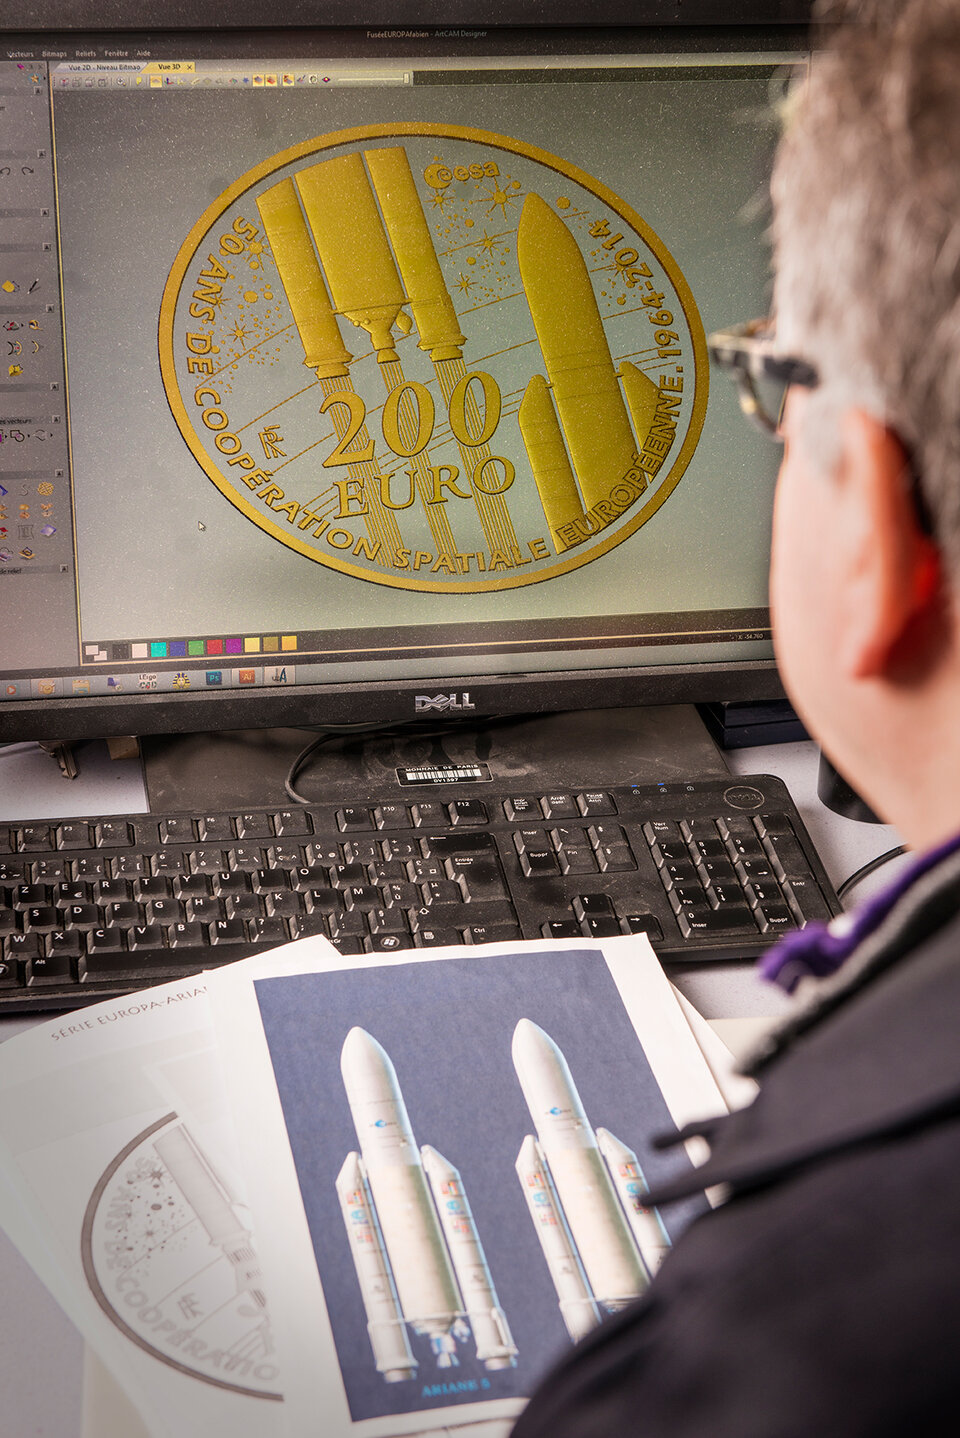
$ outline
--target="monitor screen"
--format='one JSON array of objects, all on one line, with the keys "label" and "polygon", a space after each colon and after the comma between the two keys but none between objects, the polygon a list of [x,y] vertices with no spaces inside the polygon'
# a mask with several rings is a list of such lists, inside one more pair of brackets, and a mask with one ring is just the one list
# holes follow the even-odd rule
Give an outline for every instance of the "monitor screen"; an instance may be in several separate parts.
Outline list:
[{"label": "monitor screen", "polygon": [[769,298],[765,192],[785,68],[800,52],[759,30],[737,43],[589,31],[447,32],[378,42],[377,32],[0,37],[4,147],[0,159],[0,738],[54,737],[413,718],[419,712],[494,713],[694,699],[754,698],[779,693],[768,627],[767,570],[776,446],[744,425],[733,389],[708,373],[705,333],[765,312]]}]

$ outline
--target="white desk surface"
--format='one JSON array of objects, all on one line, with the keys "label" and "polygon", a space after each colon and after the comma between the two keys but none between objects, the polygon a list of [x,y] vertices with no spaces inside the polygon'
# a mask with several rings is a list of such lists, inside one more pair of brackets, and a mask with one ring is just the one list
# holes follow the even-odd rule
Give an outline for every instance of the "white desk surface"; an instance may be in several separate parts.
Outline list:
[{"label": "white desk surface", "polygon": [[[128,1412],[116,1421],[107,1414],[124,1411],[100,1367],[85,1354],[83,1340],[0,1230],[0,1432],[8,1438],[140,1438],[134,1416]],[[95,741],[77,747],[81,775],[71,782],[62,777],[54,759],[30,746],[0,752],[0,821],[72,815],[147,812],[147,803],[138,761],[110,761],[104,745]],[[816,795],[817,753],[814,744],[807,742],[732,751],[725,758],[735,774],[773,773],[785,780],[835,886],[864,863],[900,842],[890,827],[842,819],[823,807]],[[728,1041],[740,1031],[731,1021],[749,1018],[757,1023],[784,1010],[784,996],[755,977],[752,965],[726,966],[683,976],[677,984]],[[0,1020],[0,1042],[43,1019],[9,1017]],[[893,866],[888,866],[856,892],[858,897],[871,885],[888,880]]]}]

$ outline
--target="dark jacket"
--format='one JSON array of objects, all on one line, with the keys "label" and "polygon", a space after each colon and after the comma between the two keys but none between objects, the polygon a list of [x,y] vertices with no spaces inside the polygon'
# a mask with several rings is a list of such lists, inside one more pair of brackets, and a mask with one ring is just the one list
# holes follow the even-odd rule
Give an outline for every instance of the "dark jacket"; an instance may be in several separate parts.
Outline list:
[{"label": "dark jacket", "polygon": [[960,860],[955,853],[913,886],[834,978],[825,981],[755,1066],[762,1090],[749,1108],[698,1128],[710,1141],[711,1157],[692,1183],[677,1182],[651,1196],[662,1202],[697,1185],[729,1183],[728,1200],[689,1227],[645,1296],[583,1340],[543,1384],[516,1425],[514,1438],[895,1438],[960,1434]]}]

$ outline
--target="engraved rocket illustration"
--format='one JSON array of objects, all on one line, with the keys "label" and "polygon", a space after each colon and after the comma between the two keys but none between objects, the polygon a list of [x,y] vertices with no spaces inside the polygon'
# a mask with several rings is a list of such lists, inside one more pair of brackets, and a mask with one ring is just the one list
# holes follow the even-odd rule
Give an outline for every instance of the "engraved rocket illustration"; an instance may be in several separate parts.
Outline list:
[{"label": "engraved rocket illustration", "polygon": [[657,1214],[649,1220],[637,1201],[645,1190],[636,1155],[606,1130],[593,1130],[564,1055],[548,1033],[525,1017],[515,1027],[512,1050],[514,1066],[538,1135],[525,1138],[517,1163],[517,1171],[558,1298],[562,1315],[572,1337],[579,1337],[599,1320],[600,1309],[615,1311],[646,1290],[651,1274],[669,1241]]},{"label": "engraved rocket illustration", "polygon": [[364,152],[366,160],[420,338],[419,348],[428,351],[434,361],[460,358],[465,340],[434,249],[405,149],[397,145]]},{"label": "engraved rocket illustration", "polygon": [[233,1267],[238,1293],[246,1292],[259,1308],[267,1307],[259,1261],[253,1248],[251,1236],[238,1217],[229,1193],[183,1125],[179,1124],[154,1139],[154,1148],[206,1231],[212,1243],[219,1247]]},{"label": "engraved rocket illustration", "polygon": [[636,445],[587,268],[579,247],[567,226],[541,197],[532,192],[525,199],[517,234],[517,257],[523,284],[586,511],[607,498],[613,485],[632,467]]},{"label": "engraved rocket illustration", "polygon": [[379,362],[397,360],[392,334],[394,323],[405,334],[412,324],[402,307],[406,299],[362,159],[359,153],[349,153],[313,165],[297,173],[296,182],[337,309],[355,325],[368,331]]},{"label": "engraved rocket illustration", "polygon": [[[321,412],[328,412],[338,439],[343,443],[348,435],[353,410],[348,400],[336,397],[354,392],[348,368],[353,356],[345,347],[293,180],[286,178],[260,195],[256,202],[304,350],[304,364],[315,370],[325,397]],[[370,457],[346,464],[348,476],[359,485],[366,508],[364,519],[371,540],[380,542],[390,554],[402,548],[402,538],[394,516],[382,504],[372,442],[364,425],[356,432],[354,452],[368,451]],[[303,508],[316,510],[323,501],[328,509],[334,505],[332,485],[326,494],[321,494]]]},{"label": "engraved rocket illustration", "polygon": [[346,350],[313,247],[293,181],[287,178],[261,194],[256,201],[267,238],[290,305],[305,352],[304,364],[316,370],[318,378],[347,375],[352,355]]},{"label": "engraved rocket illustration", "polygon": [[459,1172],[431,1146],[418,1149],[394,1066],[385,1050],[366,1030],[354,1026],[345,1039],[341,1056],[341,1071],[361,1152],[349,1154],[336,1183],[356,1270],[378,1370],[388,1382],[415,1376],[416,1368],[405,1326],[428,1338],[438,1368],[458,1365],[457,1346],[473,1333],[478,1358],[490,1370],[514,1366],[517,1352],[505,1315],[501,1309]]},{"label": "engraved rocket illustration", "polygon": [[528,382],[518,412],[518,422],[546,519],[550,527],[555,549],[559,553],[568,547],[560,535],[561,528],[583,518],[583,506],[547,381],[540,374],[534,374]]},{"label": "engraved rocket illustration", "polygon": [[[428,351],[448,412],[456,386],[467,377],[461,348],[466,342],[438,261],[405,149],[397,145],[363,152],[420,339],[417,347]],[[501,495],[487,493],[473,478],[491,456],[490,444],[467,444],[458,439],[462,473],[473,497],[489,548],[511,556],[518,542],[506,502]],[[476,435],[482,433],[482,424],[475,398],[468,383],[464,397],[465,411]],[[414,464],[426,463],[419,455]]]}]

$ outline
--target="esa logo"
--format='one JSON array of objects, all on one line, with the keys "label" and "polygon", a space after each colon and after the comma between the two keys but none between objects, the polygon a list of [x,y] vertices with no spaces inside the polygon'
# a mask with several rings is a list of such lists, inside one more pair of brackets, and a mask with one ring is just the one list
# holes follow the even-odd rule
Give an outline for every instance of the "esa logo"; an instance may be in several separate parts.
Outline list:
[{"label": "esa logo", "polygon": [[415,713],[422,713],[430,711],[449,712],[462,712],[474,710],[476,706],[472,703],[468,692],[464,692],[459,695],[453,694],[440,694],[432,697],[419,695],[415,696]]}]

